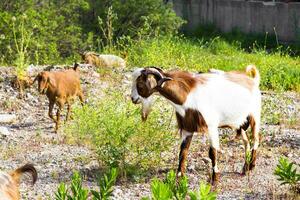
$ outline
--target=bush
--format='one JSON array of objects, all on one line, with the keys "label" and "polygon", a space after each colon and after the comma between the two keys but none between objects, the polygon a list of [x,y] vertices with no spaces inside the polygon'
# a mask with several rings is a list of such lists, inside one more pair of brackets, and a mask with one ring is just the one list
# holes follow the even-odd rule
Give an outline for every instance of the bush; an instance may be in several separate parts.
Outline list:
[{"label": "bush", "polygon": [[153,111],[150,117],[146,123],[141,122],[139,109],[129,101],[124,98],[120,92],[115,93],[108,93],[105,98],[98,102],[92,103],[89,105],[85,105],[83,109],[79,108],[74,110],[74,120],[67,125],[66,132],[79,141],[87,141],[95,151],[98,156],[99,161],[106,166],[119,168],[121,175],[124,175],[132,169],[132,171],[142,171],[161,164],[162,158],[162,154],[170,149],[174,136],[169,132],[167,120],[169,120],[168,115],[161,116],[158,110]]},{"label": "bush", "polygon": [[287,158],[281,157],[279,160],[279,162],[274,172],[274,173],[277,177],[277,181],[278,179],[281,183],[281,185],[287,184],[291,186],[291,188],[300,193],[300,173],[297,172],[297,167],[294,167],[294,165],[291,161],[290,163]]},{"label": "bush", "polygon": [[[156,34],[175,34],[183,22],[181,18],[177,16],[169,4],[165,4],[160,0],[128,0],[130,1],[108,0],[95,1],[89,0],[76,0],[72,1],[66,0],[54,1],[42,0],[38,1],[34,0],[26,0],[22,1],[18,0],[4,0],[0,6],[0,63],[12,65],[17,57],[17,48],[14,43],[12,31],[13,19],[19,19],[23,15],[27,17],[26,24],[24,24],[25,29],[33,33],[27,49],[28,63],[39,64],[58,64],[57,62],[74,61],[74,59],[79,59],[78,53],[83,50],[92,50],[103,51],[102,48],[108,44],[104,42],[106,37],[99,24],[99,19],[103,20],[103,26],[107,28],[111,25],[112,34],[112,38],[115,43],[121,37],[137,38],[141,32],[147,35],[152,36]],[[111,22],[106,17],[111,10],[114,14],[114,18]],[[16,32],[18,36],[22,32]],[[17,20],[16,24],[21,21]]]},{"label": "bush", "polygon": [[[175,172],[174,171],[170,171],[167,175],[165,180],[163,181],[160,180],[156,178],[152,180],[151,184],[151,199],[156,200],[173,200],[171,199],[180,200],[185,200],[189,195],[189,199],[194,200],[215,200],[216,198],[216,194],[215,192],[211,192],[211,186],[201,182],[200,186],[199,191],[188,191],[188,180],[186,176],[179,178],[177,183]],[[143,200],[149,200],[150,198],[148,197],[144,197]]]}]

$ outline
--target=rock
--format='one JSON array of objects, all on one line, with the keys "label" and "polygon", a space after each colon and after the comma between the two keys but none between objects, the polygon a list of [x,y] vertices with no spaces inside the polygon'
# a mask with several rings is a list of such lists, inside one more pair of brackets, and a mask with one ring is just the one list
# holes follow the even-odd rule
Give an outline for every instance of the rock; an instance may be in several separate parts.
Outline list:
[{"label": "rock", "polygon": [[0,126],[0,135],[2,135],[6,136],[10,135],[10,133],[7,127]]},{"label": "rock", "polygon": [[207,164],[211,162],[210,158],[206,157],[202,158],[202,160]]},{"label": "rock", "polygon": [[0,123],[10,123],[14,122],[17,118],[15,114],[0,114]]}]

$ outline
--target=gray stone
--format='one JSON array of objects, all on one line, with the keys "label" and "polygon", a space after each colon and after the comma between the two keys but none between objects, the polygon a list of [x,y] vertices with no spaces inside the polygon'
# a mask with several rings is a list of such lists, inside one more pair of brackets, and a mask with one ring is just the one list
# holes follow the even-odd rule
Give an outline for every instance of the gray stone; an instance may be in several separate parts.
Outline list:
[{"label": "gray stone", "polygon": [[11,123],[15,121],[16,121],[17,118],[15,114],[0,114],[0,123]]},{"label": "gray stone", "polygon": [[6,136],[10,135],[10,133],[7,127],[0,126],[0,135],[2,135]]}]

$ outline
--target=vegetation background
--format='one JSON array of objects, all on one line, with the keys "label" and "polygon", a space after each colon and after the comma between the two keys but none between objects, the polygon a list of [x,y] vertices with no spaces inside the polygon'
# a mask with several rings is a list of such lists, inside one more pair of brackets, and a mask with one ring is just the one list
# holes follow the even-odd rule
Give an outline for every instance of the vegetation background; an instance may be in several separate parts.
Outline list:
[{"label": "vegetation background", "polygon": [[217,68],[226,70],[241,69],[251,63],[256,64],[260,69],[262,76],[262,89],[282,90],[289,90],[300,91],[299,45],[293,44],[291,48],[280,44],[273,35],[245,35],[237,30],[222,35],[213,25],[200,26],[194,33],[184,35],[180,28],[184,24],[184,20],[177,16],[172,9],[172,5],[159,0],[129,0],[125,1],[115,0],[75,0],[71,1],[65,0],[58,1],[42,0],[3,0],[0,6],[0,64],[5,65],[16,65],[18,76],[24,76],[28,64],[41,65],[49,64],[70,63],[80,60],[80,53],[84,51],[95,51],[101,53],[113,53],[126,58],[129,67],[156,65],[165,68],[180,68],[198,71],[205,71],[210,68]]}]

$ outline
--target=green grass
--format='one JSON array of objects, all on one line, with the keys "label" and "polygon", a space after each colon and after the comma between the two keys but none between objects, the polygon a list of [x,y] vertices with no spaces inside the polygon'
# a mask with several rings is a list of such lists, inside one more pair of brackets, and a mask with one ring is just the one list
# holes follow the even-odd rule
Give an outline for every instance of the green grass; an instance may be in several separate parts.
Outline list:
[{"label": "green grass", "polygon": [[149,66],[153,65],[158,66],[164,69],[171,69],[178,68],[191,71],[206,71],[211,68],[215,68],[225,70],[244,70],[247,65],[254,64],[258,67],[261,75],[261,90],[267,90],[284,91],[289,90],[296,91],[300,91],[300,57],[291,57],[286,53],[280,49],[272,53],[266,53],[266,51],[262,49],[253,49],[251,53],[247,52],[237,43],[230,43],[219,37],[213,38],[208,41],[203,39],[193,39],[175,36],[176,37],[161,37],[147,40],[143,40],[133,43],[127,47],[128,55],[128,64],[130,68]]}]

